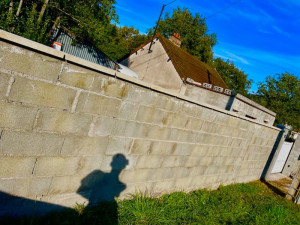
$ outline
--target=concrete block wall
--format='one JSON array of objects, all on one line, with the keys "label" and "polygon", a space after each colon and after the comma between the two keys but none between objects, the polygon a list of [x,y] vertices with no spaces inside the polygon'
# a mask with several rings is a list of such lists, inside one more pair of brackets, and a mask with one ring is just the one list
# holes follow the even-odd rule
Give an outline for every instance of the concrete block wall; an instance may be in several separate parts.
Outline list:
[{"label": "concrete block wall", "polygon": [[282,171],[283,174],[287,176],[294,175],[296,172],[300,164],[299,158],[300,156],[300,136],[298,133],[298,136],[293,145],[286,162]]},{"label": "concrete block wall", "polygon": [[223,94],[219,93],[192,85],[186,84],[186,89],[184,95],[185,95],[198,101],[207,103],[208,104],[213,105],[225,110],[228,106],[230,101],[230,96]]},{"label": "concrete block wall", "polygon": [[[86,202],[91,199],[86,193],[95,188],[88,184],[96,184],[94,179],[110,175],[118,180],[114,186],[118,186],[117,196],[122,198],[138,190],[143,191],[147,190],[154,193],[165,193],[183,190],[188,191],[201,188],[215,188],[220,184],[227,184],[237,182],[246,182],[259,179],[279,131],[279,129],[244,118],[232,113],[131,78],[114,71],[56,51],[19,37],[0,31],[0,172],[0,201],[3,194],[69,207],[78,202]],[[112,162],[117,154],[122,154],[126,160],[126,167]],[[96,194],[92,200],[98,200]],[[18,210],[19,204],[13,209]]]},{"label": "concrete block wall", "polygon": [[249,99],[242,95],[238,94],[237,95],[236,97],[235,97],[230,110],[239,114],[240,115],[248,117],[256,120],[261,123],[264,123],[269,125],[273,125],[275,120],[276,114],[270,110]]}]

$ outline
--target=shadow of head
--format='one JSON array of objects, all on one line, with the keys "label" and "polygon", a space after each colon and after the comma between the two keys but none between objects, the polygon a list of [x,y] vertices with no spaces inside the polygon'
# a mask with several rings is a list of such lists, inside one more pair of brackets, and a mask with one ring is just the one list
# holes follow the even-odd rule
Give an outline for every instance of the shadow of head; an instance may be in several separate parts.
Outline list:
[{"label": "shadow of head", "polygon": [[112,171],[120,171],[124,169],[128,164],[129,162],[123,154],[116,154],[115,156],[114,154],[112,161],[110,165],[111,165]]},{"label": "shadow of head", "polygon": [[121,192],[126,188],[126,185],[119,181],[119,176],[122,170],[127,166],[129,162],[123,154],[114,155],[110,164],[111,166],[111,172],[107,173],[100,170],[95,170],[89,174],[81,180],[81,185],[77,191],[80,195],[89,200],[90,203],[101,201],[113,201],[114,197],[118,197]]}]

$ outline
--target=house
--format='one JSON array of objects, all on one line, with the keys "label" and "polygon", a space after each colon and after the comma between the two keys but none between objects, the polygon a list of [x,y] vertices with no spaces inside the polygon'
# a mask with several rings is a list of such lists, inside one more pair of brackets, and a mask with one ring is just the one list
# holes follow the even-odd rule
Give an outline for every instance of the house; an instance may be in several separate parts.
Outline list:
[{"label": "house", "polygon": [[124,74],[134,78],[138,78],[137,74],[132,70],[123,65],[121,65],[111,59],[104,53],[90,44],[76,39],[75,35],[72,35],[71,32],[63,28],[60,27],[55,29],[52,35],[51,43],[57,42],[61,46],[60,50],[64,52],[69,54],[100,65],[117,71]]},{"label": "house", "polygon": [[215,69],[196,58],[181,48],[181,40],[179,35],[175,33],[168,39],[159,34],[155,35],[153,42],[149,40],[137,48],[128,55],[121,59],[120,63],[128,67],[137,73],[139,79],[144,81],[178,93],[194,99],[217,107],[222,109],[231,111],[243,116],[253,119],[266,124],[273,125],[276,114],[262,106],[239,94],[237,95],[230,90],[219,74]]}]

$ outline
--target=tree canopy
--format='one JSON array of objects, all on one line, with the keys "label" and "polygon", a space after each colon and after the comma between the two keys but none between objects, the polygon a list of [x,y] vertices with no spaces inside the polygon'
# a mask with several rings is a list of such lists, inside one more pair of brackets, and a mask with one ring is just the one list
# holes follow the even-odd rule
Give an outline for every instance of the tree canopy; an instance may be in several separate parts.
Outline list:
[{"label": "tree canopy", "polygon": [[269,109],[277,113],[276,120],[277,123],[283,124],[287,123],[295,128],[300,129],[300,79],[294,75],[287,72],[285,73],[277,74],[273,76],[268,76],[264,82],[259,83],[258,90],[256,94],[252,95],[252,99],[265,106]]},{"label": "tree canopy", "polygon": [[113,59],[116,60],[126,54],[137,45],[144,41],[146,35],[140,35],[138,30],[132,28],[116,26],[118,19],[115,9],[116,0],[0,0],[0,28],[38,42],[49,45],[49,38],[53,30],[58,26],[62,27],[75,36],[77,40],[81,40],[91,44],[105,53]]},{"label": "tree canopy", "polygon": [[216,58],[213,62],[213,66],[218,72],[224,81],[229,87],[230,89],[235,91],[235,93],[239,93],[243,95],[247,95],[249,90],[251,86],[252,80],[247,79],[247,74],[246,74],[235,66],[232,61],[229,60],[225,61],[224,60],[220,58]]},{"label": "tree canopy", "polygon": [[[181,37],[182,43],[181,47],[192,55],[196,57],[200,60],[206,63],[212,63],[213,58],[213,54],[212,47],[217,43],[216,38],[216,34],[212,33],[208,35],[208,29],[204,18],[197,13],[194,15],[186,8],[182,9],[178,7],[173,10],[173,14],[171,15],[167,12],[164,18],[160,22],[157,31],[167,38],[174,33],[178,33]],[[154,31],[154,27],[148,30],[149,35],[152,35]]]}]

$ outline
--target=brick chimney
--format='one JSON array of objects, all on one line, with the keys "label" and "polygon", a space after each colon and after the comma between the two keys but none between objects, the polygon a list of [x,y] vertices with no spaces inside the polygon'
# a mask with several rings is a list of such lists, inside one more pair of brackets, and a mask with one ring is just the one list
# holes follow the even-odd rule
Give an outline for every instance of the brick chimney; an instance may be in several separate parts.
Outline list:
[{"label": "brick chimney", "polygon": [[174,44],[179,47],[181,46],[181,41],[182,43],[180,35],[177,33],[172,34],[174,35],[170,35],[169,40]]}]

